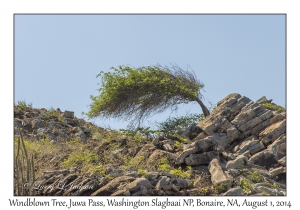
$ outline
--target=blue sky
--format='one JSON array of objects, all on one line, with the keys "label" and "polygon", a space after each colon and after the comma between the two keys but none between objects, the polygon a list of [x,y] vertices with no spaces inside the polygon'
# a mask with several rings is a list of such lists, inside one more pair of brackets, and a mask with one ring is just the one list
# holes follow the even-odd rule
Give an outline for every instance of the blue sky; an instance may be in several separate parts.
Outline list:
[{"label": "blue sky", "polygon": [[[285,15],[190,15],[15,15],[15,78],[14,82],[15,102],[26,100],[27,103],[32,103],[34,108],[59,108],[63,111],[67,110],[74,111],[76,116],[81,118],[81,111],[88,112],[88,106],[91,102],[90,95],[98,95],[97,91],[99,80],[96,76],[100,71],[109,71],[111,66],[126,65],[137,67],[158,64],[167,65],[171,62],[177,64],[183,68],[191,67],[196,74],[199,80],[205,84],[203,95],[205,104],[210,108],[210,103],[215,104],[230,93],[239,93],[255,101],[264,95],[280,106],[286,106],[285,47]],[[170,116],[181,116],[187,113],[202,113],[199,105],[195,103],[180,106],[176,114],[169,111],[159,115],[154,115],[150,120],[154,124],[165,120]],[[121,120],[107,120],[97,119],[92,121],[102,127],[110,127],[114,129],[125,128],[128,123]]]}]

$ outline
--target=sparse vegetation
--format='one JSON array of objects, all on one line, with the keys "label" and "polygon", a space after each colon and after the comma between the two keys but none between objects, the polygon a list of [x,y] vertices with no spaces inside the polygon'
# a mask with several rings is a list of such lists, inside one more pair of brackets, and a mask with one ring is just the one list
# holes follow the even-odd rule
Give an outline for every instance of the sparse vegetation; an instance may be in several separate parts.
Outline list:
[{"label": "sparse vegetation", "polygon": [[192,170],[191,166],[187,166],[187,170],[183,171],[181,167],[179,167],[176,169],[170,170],[170,173],[176,176],[184,179],[187,178],[191,178],[192,174]]},{"label": "sparse vegetation", "polygon": [[227,191],[228,185],[224,183],[222,183],[214,187],[213,191],[218,194],[223,193]]},{"label": "sparse vegetation", "polygon": [[17,101],[19,102],[14,106],[17,108],[21,109],[22,110],[26,110],[28,108],[32,108],[32,103],[27,104],[25,100],[21,101]]},{"label": "sparse vegetation", "polygon": [[179,117],[170,117],[166,120],[158,124],[158,130],[164,134],[166,136],[172,134],[179,134],[193,124],[198,122],[204,119],[204,115],[202,114],[192,114],[188,115]]},{"label": "sparse vegetation", "polygon": [[239,184],[239,185],[243,191],[244,194],[247,195],[251,193],[253,189],[253,185],[251,184],[247,178],[242,178]]},{"label": "sparse vegetation", "polygon": [[35,193],[33,187],[34,184],[36,180],[35,177],[35,168],[33,154],[30,159],[30,157],[27,151],[23,138],[21,131],[19,130],[20,137],[18,139],[17,143],[17,147],[15,159],[15,180],[16,188],[15,195],[21,196],[25,196],[34,195]]},{"label": "sparse vegetation", "polygon": [[204,188],[199,188],[198,191],[198,195],[201,196],[210,196],[208,195],[212,194],[212,189],[211,191],[210,187],[202,187]]},{"label": "sparse vegetation", "polygon": [[253,182],[258,183],[263,181],[263,178],[261,174],[257,171],[252,171],[252,172],[247,169],[242,169],[240,170],[243,175]]},{"label": "sparse vegetation", "polygon": [[282,107],[272,103],[265,103],[261,105],[268,109],[274,111],[278,112],[279,113],[287,111],[285,110],[286,109]]}]

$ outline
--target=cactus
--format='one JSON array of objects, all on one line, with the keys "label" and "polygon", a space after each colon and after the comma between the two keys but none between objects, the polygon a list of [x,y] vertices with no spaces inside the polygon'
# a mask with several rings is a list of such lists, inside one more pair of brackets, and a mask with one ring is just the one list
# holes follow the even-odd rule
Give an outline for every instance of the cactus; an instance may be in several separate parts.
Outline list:
[{"label": "cactus", "polygon": [[17,150],[17,154],[15,158],[15,168],[16,188],[15,195],[20,196],[25,196],[34,195],[35,193],[33,187],[35,180],[35,174],[34,167],[33,154],[30,160],[25,145],[21,131],[19,130],[20,137],[18,139]]}]

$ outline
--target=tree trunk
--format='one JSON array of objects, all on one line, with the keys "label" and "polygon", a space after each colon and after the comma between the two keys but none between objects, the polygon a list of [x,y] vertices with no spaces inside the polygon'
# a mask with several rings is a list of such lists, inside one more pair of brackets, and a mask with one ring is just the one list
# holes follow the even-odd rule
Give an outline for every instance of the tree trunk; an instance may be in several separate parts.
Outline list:
[{"label": "tree trunk", "polygon": [[197,103],[201,106],[203,113],[205,117],[209,116],[210,114],[209,110],[207,108],[199,98],[196,98]]}]

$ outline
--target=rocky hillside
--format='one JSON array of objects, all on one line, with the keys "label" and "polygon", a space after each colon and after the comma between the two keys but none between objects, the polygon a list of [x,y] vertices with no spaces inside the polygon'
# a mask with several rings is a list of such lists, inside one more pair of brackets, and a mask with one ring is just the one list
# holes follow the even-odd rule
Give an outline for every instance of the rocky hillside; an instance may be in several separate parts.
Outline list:
[{"label": "rocky hillside", "polygon": [[[274,195],[281,196],[286,195],[286,114],[285,110],[263,97],[255,102],[244,96],[237,94],[230,94],[219,102],[211,115],[207,117],[196,125],[192,125],[180,135],[160,136],[153,139],[140,134],[132,135],[98,127],[75,117],[73,112],[56,110],[36,109],[23,104],[16,105],[14,113],[15,119],[15,157],[18,152],[18,140],[21,132],[26,148],[34,163],[34,180],[30,181],[30,195],[86,195],[105,196],[116,195],[125,196],[150,195],[154,196],[169,195],[195,196],[200,195]],[[15,166],[15,180],[23,173]],[[25,193],[18,188],[15,181],[15,194],[20,195]]]}]

